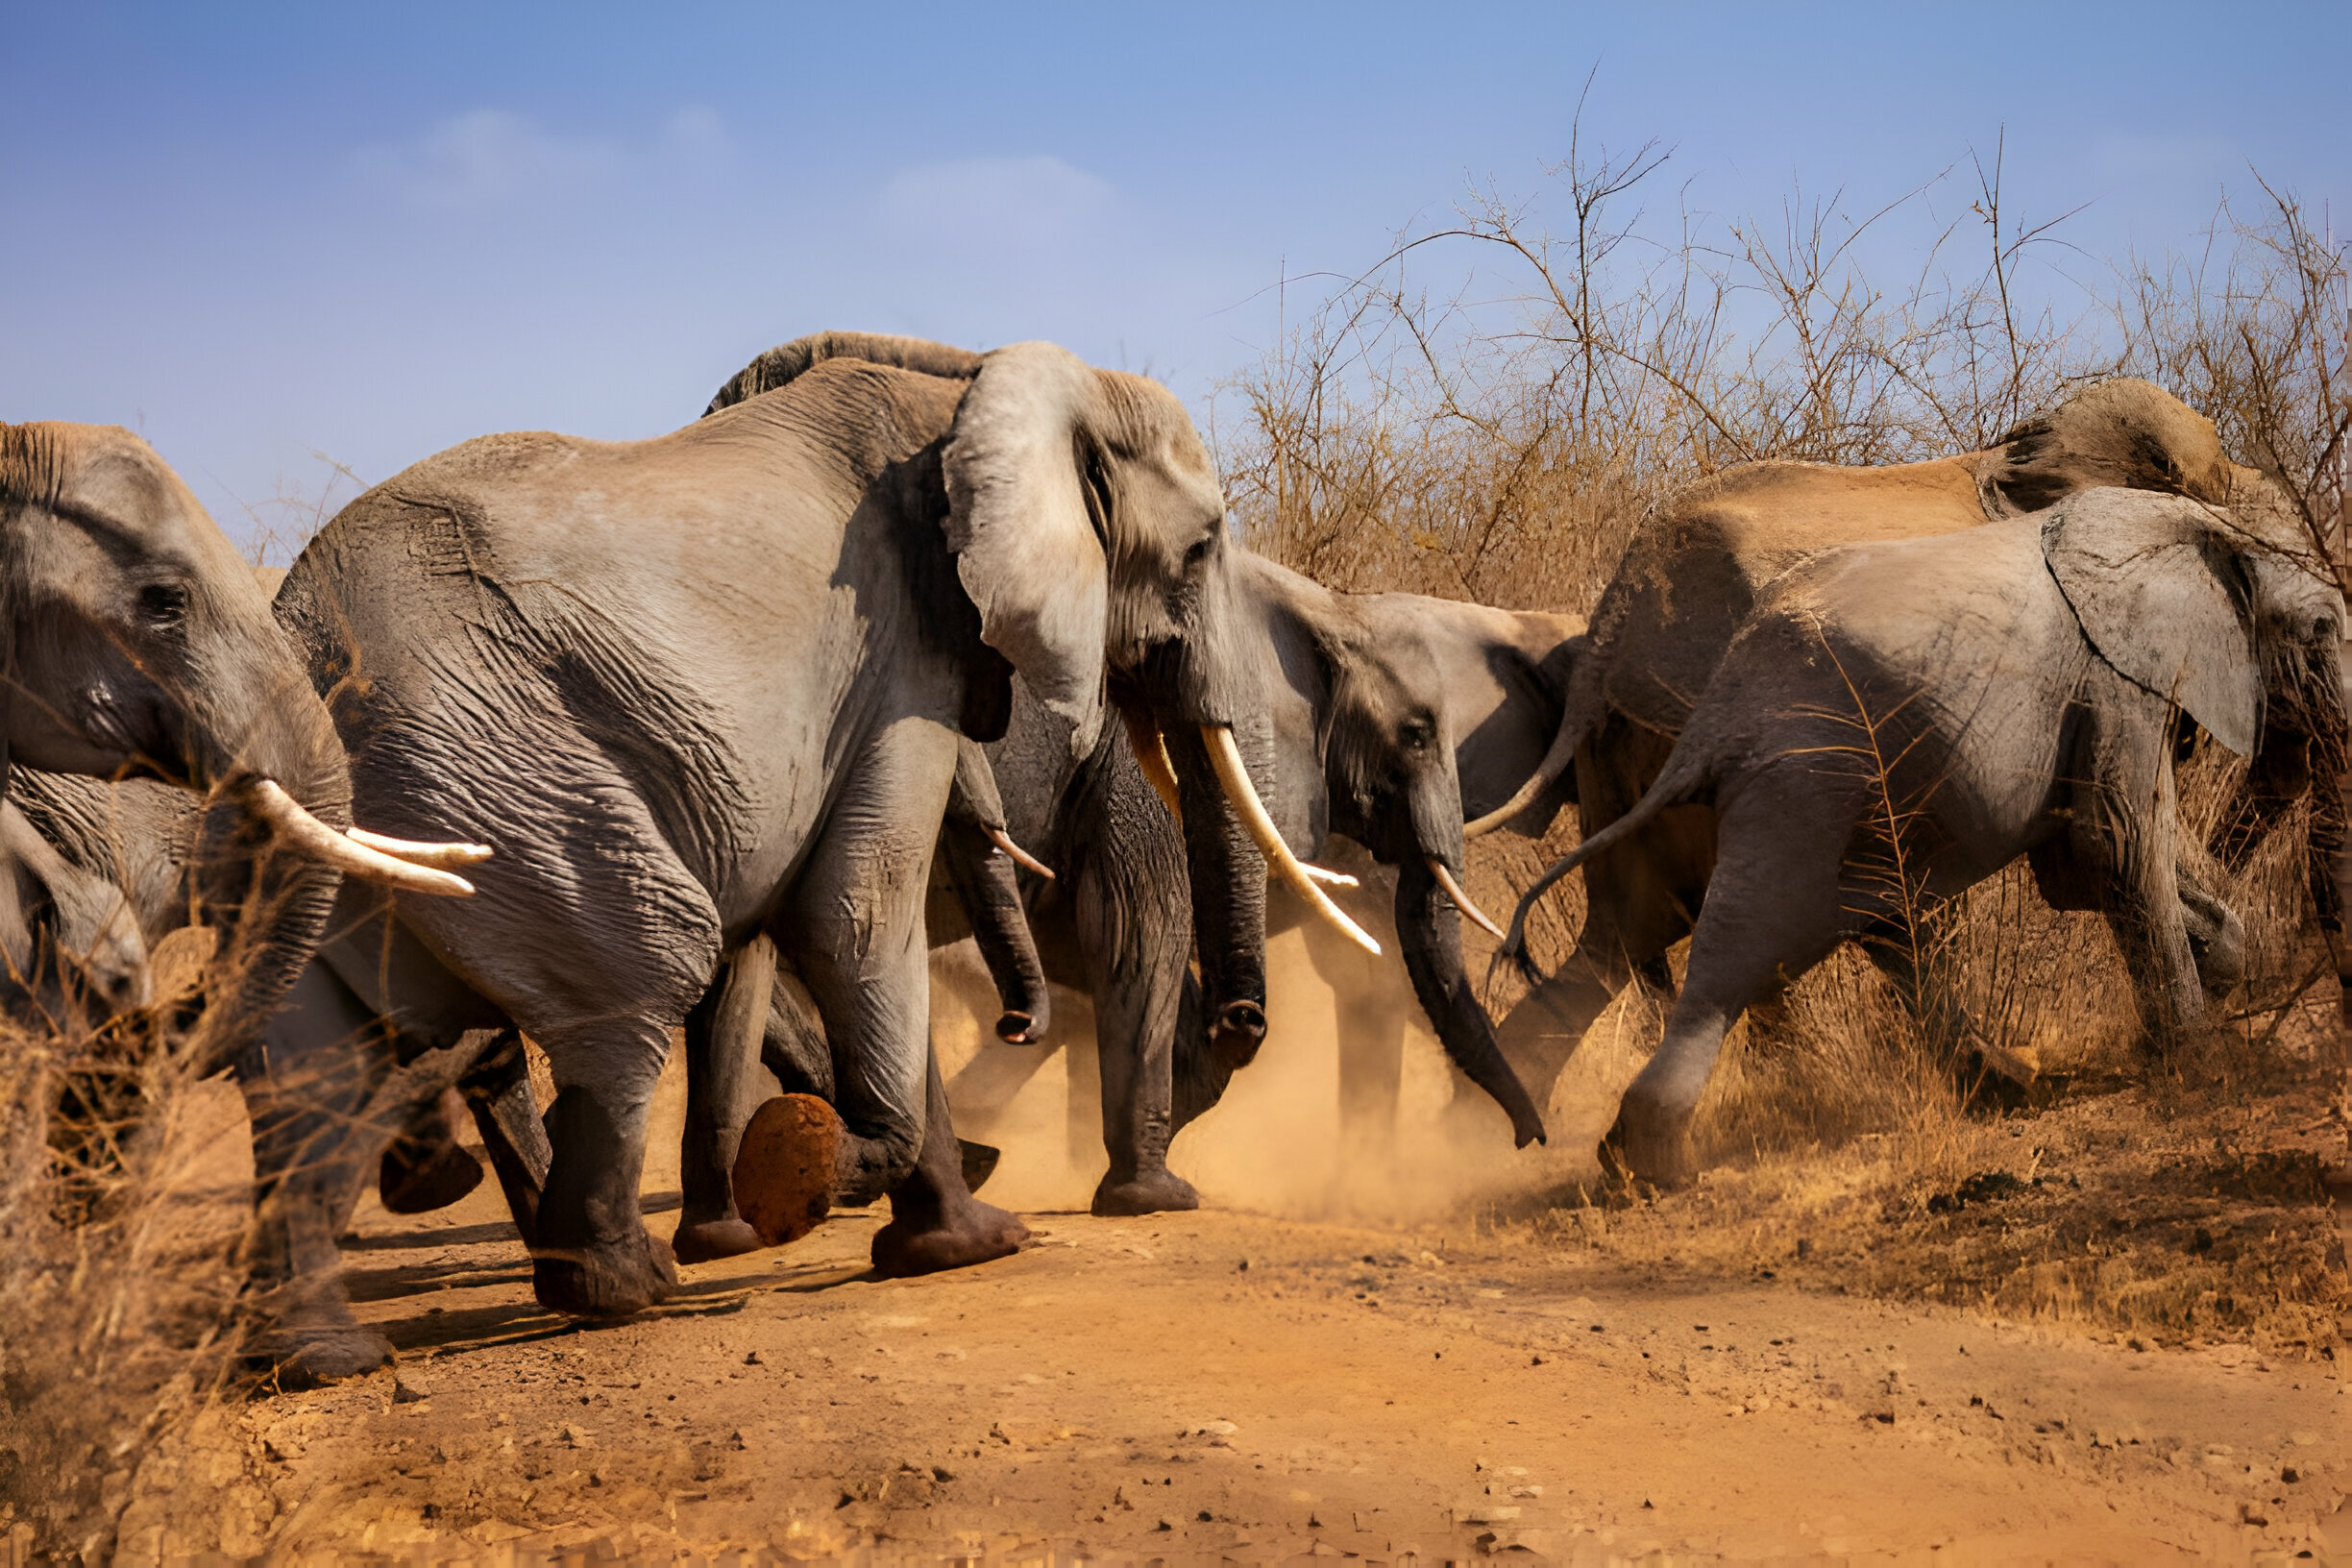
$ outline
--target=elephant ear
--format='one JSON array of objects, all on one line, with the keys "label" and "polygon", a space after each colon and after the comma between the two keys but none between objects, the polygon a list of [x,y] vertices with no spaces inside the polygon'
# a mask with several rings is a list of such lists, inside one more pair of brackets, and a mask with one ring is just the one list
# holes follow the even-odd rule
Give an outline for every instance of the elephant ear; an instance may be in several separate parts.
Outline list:
[{"label": "elephant ear", "polygon": [[2243,571],[2217,515],[2194,501],[2130,490],[2094,489],[2070,498],[2049,512],[2041,528],[2045,558],[2091,643],[2103,659],[2129,681],[2181,708],[2229,749],[2250,757],[2261,730],[2263,697]]},{"label": "elephant ear", "polygon": [[1097,373],[1070,353],[1047,343],[1023,343],[989,353],[959,407],[942,461],[950,508],[944,530],[964,586],[980,614],[982,640],[1006,657],[1039,701],[1074,726],[1073,746],[1090,745],[1101,711],[1108,616],[1108,574],[1103,545],[1088,501],[1085,466],[1096,461],[1087,429],[1102,393]]}]

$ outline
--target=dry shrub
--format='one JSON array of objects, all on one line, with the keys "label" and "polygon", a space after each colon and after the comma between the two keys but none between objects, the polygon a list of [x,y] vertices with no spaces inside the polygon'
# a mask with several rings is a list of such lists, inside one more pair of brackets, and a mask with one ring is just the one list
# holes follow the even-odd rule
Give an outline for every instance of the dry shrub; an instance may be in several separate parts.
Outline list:
[{"label": "dry shrub", "polygon": [[112,1555],[113,1531],[143,1459],[228,1391],[235,1372],[236,1245],[247,1205],[241,1171],[218,1172],[194,1108],[206,1099],[177,1043],[164,1005],[107,1025],[71,1004],[33,1022],[0,1021],[0,1528],[15,1546],[61,1560],[103,1561]]}]

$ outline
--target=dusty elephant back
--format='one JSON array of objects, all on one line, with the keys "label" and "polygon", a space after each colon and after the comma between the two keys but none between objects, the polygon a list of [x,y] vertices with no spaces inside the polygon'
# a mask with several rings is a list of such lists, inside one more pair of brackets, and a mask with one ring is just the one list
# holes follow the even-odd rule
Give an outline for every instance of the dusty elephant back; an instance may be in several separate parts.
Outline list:
[{"label": "dusty elephant back", "polygon": [[1824,550],[1850,544],[1951,533],[2046,507],[2079,490],[2102,486],[2181,494],[2217,504],[2261,480],[2226,459],[2212,423],[2156,385],[2134,379],[2115,379],[2084,388],[2047,414],[2021,422],[1989,449],[1918,463],[1859,467],[1772,460],[1739,466],[1683,487],[1638,530],[1596,614],[1586,703],[1599,703],[1648,728],[1673,733],[1765,584]]},{"label": "dusty elephant back", "polygon": [[[663,834],[704,887],[730,886],[757,845],[796,842],[821,808],[827,781],[776,759],[825,753],[825,736],[856,711],[891,704],[954,724],[961,679],[947,664],[977,649],[977,615],[961,597],[940,526],[919,502],[939,494],[935,448],[952,421],[959,383],[852,361],[828,361],[779,391],[647,442],[604,443],[533,432],[482,437],[423,461],[353,502],[304,551],[280,596],[279,613],[298,637],[384,813],[415,834],[442,820],[479,833],[529,801],[560,819],[592,779],[649,805]],[[873,654],[896,661],[902,680],[860,680]],[[907,660],[932,660],[942,678],[915,678]]]}]

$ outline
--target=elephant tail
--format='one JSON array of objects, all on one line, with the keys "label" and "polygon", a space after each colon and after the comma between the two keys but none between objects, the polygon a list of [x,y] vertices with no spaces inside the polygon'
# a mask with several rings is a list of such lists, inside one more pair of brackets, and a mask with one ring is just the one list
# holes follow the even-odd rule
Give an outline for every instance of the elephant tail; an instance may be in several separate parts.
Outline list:
[{"label": "elephant tail", "polygon": [[1526,921],[1533,906],[1555,884],[1597,855],[1617,846],[1667,809],[1684,803],[1709,781],[1712,764],[1700,747],[1678,743],[1659,776],[1632,808],[1548,867],[1518,901],[1505,941],[1497,955],[1497,962],[1509,961],[1531,981],[1541,978],[1527,952]]},{"label": "elephant tail", "polygon": [[1464,824],[1464,840],[1477,838],[1503,826],[1546,796],[1573,763],[1577,749],[1594,726],[1590,713],[1581,711],[1573,695],[1563,705],[1561,721],[1549,748],[1533,772],[1504,804]]}]

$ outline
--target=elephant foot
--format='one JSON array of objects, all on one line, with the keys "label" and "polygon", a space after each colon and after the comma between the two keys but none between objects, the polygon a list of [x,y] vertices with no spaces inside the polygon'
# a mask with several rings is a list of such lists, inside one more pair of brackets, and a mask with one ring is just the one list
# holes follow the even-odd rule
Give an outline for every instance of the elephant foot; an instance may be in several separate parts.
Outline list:
[{"label": "elephant foot", "polygon": [[544,1253],[534,1256],[534,1291],[541,1305],[567,1315],[595,1319],[624,1319],[665,1299],[678,1287],[675,1260],[669,1246],[639,1228],[634,1239],[600,1248]]},{"label": "elephant foot", "polygon": [[1164,1167],[1116,1181],[1107,1174],[1093,1195],[1090,1211],[1097,1216],[1139,1216],[1156,1213],[1196,1210],[1200,1205],[1199,1195],[1189,1183]]},{"label": "elephant foot", "polygon": [[786,1094],[770,1099],[755,1113],[744,1134],[731,1177],[737,1208],[764,1246],[779,1246],[801,1238],[824,1219],[831,1206],[839,1158],[846,1133],[841,1118],[825,1101],[807,1094]]},{"label": "elephant foot", "polygon": [[371,1373],[394,1361],[394,1349],[384,1336],[355,1324],[307,1330],[278,1327],[259,1336],[246,1351],[247,1361],[271,1370],[280,1388],[287,1391],[314,1388]]},{"label": "elephant foot", "polygon": [[1629,1101],[1600,1147],[1600,1160],[1605,1174],[1630,1185],[1645,1185],[1662,1192],[1684,1190],[1696,1183],[1699,1167],[1685,1126],[1660,1124],[1666,1119],[1654,1113],[1645,1114]]},{"label": "elephant foot", "polygon": [[452,1205],[471,1193],[483,1181],[482,1164],[473,1153],[449,1140],[420,1148],[399,1140],[385,1150],[380,1163],[379,1192],[383,1207],[390,1213],[406,1215],[427,1213]]},{"label": "elephant foot", "polygon": [[1031,1233],[1018,1217],[994,1206],[968,1199],[943,1216],[895,1216],[873,1238],[870,1257],[876,1273],[885,1278],[914,1277],[968,1266],[1016,1253]]},{"label": "elephant foot", "polygon": [[1001,1150],[993,1146],[958,1139],[962,1180],[967,1190],[975,1192],[991,1178],[1001,1160]]},{"label": "elephant foot", "polygon": [[681,1220],[672,1239],[671,1246],[676,1262],[682,1265],[691,1265],[758,1251],[764,1244],[749,1223],[739,1217],[729,1216],[722,1219],[691,1222]]}]

